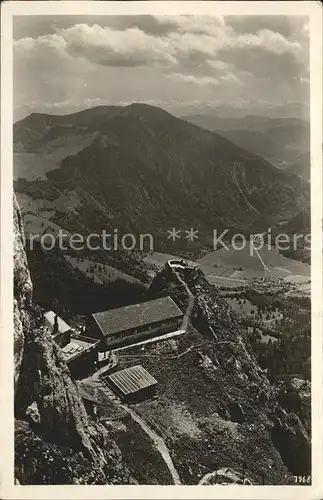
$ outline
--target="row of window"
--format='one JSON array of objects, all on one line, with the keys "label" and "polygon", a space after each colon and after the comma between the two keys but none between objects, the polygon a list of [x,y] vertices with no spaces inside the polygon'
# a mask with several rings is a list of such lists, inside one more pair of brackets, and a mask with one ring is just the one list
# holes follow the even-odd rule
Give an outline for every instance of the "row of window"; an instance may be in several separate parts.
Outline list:
[{"label": "row of window", "polygon": [[107,343],[112,342],[115,340],[117,340],[133,336],[134,335],[142,333],[150,332],[159,328],[170,326],[172,325],[176,326],[180,323],[178,319],[170,319],[159,324],[155,324],[145,325],[146,326],[142,328],[138,328],[131,330],[123,331],[113,335],[109,335],[106,340]]}]

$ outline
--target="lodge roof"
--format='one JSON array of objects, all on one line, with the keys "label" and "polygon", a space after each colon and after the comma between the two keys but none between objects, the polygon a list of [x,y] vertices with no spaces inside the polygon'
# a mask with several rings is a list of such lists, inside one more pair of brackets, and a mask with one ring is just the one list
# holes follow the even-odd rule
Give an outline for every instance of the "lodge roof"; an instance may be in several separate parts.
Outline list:
[{"label": "lodge roof", "polygon": [[148,387],[154,386],[158,383],[156,379],[151,375],[141,365],[137,365],[129,368],[127,368],[109,375],[107,378],[120,390],[123,395],[128,395],[139,391]]},{"label": "lodge roof", "polygon": [[168,296],[145,302],[93,314],[94,319],[105,336],[114,334],[115,333],[167,320],[173,318],[178,318],[182,316],[182,312],[172,299],[172,298]]}]

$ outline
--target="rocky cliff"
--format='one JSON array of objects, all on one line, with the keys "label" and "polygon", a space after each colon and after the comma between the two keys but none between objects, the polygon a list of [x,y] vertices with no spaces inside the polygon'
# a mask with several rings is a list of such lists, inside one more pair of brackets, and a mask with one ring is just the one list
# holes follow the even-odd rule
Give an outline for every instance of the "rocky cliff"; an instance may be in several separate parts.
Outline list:
[{"label": "rocky cliff", "polygon": [[75,383],[71,378],[59,349],[44,326],[42,320],[42,311],[32,303],[32,287],[25,254],[23,231],[19,208],[14,198],[14,324],[15,328],[14,341],[15,371],[15,411],[16,421],[15,444],[15,468],[16,480],[22,484],[129,484],[130,478],[127,469],[123,463],[120,450],[110,438],[105,428],[97,422],[91,421],[87,414]]},{"label": "rocky cliff", "polygon": [[15,387],[19,378],[21,363],[22,363],[24,348],[24,333],[29,327],[29,316],[27,311],[31,304],[32,294],[32,286],[24,246],[24,234],[21,215],[15,196],[13,202],[14,214],[13,212],[14,222],[14,350],[15,372]]}]

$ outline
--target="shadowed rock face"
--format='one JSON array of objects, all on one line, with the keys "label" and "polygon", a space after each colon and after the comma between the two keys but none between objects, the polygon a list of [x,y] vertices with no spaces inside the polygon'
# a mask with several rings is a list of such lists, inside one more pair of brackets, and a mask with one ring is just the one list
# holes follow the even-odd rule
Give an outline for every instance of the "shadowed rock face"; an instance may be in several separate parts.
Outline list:
[{"label": "shadowed rock face", "polygon": [[32,287],[26,256],[24,249],[24,235],[20,210],[14,195],[13,205],[14,239],[14,351],[15,373],[15,387],[18,381],[23,356],[24,346],[24,330],[29,327],[29,316],[26,310],[31,303]]},{"label": "shadowed rock face", "polygon": [[[14,198],[14,315],[15,379],[16,383],[15,414],[22,422],[16,429],[15,448],[16,452],[15,463],[16,477],[20,484],[57,484],[61,483],[90,484],[129,483],[129,475],[122,461],[120,450],[110,438],[104,427],[89,420],[75,382],[71,378],[59,349],[44,326],[42,320],[42,312],[32,304],[32,287],[24,247],[20,210]],[[61,471],[52,477],[50,462],[55,462]],[[44,462],[43,454],[46,450],[48,467]],[[33,455],[35,447],[40,451]],[[32,455],[32,465],[28,461]]]},{"label": "shadowed rock face", "polygon": [[293,413],[288,415],[284,421],[276,421],[271,433],[273,443],[281,455],[283,461],[290,471],[295,475],[299,475],[310,474],[311,468],[310,441],[302,424],[298,417]]},{"label": "shadowed rock face", "polygon": [[311,383],[307,380],[298,377],[294,377],[282,384],[278,391],[278,400],[281,406],[288,412],[294,412],[301,420],[309,436],[311,433]]}]

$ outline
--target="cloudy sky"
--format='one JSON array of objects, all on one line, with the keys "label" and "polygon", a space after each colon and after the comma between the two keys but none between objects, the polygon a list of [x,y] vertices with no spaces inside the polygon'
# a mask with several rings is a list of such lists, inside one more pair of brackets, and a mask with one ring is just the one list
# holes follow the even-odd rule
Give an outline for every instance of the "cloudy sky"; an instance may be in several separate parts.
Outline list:
[{"label": "cloudy sky", "polygon": [[126,104],[140,101],[159,106],[179,115],[214,111],[234,114],[267,113],[274,108],[288,105],[305,108],[309,98],[308,18],[304,17],[268,16],[227,16],[223,17],[199,16],[99,16],[22,16],[14,18],[14,120],[19,119],[32,112],[66,113],[101,104]]}]

